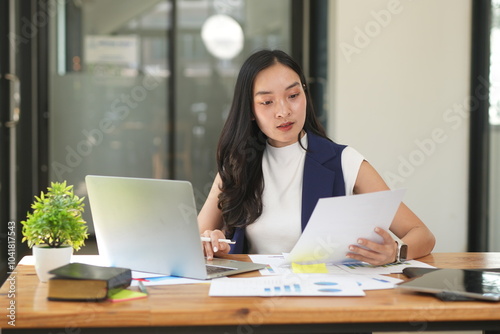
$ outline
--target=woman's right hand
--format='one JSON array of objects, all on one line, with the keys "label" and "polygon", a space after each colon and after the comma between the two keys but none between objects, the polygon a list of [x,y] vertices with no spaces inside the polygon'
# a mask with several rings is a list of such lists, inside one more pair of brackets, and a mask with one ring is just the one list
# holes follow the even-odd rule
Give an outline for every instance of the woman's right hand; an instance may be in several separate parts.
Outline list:
[{"label": "woman's right hand", "polygon": [[217,241],[220,239],[224,239],[226,238],[224,234],[221,230],[215,229],[217,230],[208,230],[204,231],[201,235],[203,237],[207,237],[211,239],[211,241],[203,241],[203,248],[205,256],[208,260],[212,260],[214,256],[219,256],[228,254],[230,250],[230,245],[226,243]]}]

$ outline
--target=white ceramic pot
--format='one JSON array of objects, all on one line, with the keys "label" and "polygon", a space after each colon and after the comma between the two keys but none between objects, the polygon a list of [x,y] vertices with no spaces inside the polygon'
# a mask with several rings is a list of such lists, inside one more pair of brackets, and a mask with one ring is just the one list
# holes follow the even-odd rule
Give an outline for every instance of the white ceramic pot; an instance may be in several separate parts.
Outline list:
[{"label": "white ceramic pot", "polygon": [[70,263],[73,252],[73,248],[69,246],[57,248],[50,248],[44,245],[34,245],[33,248],[33,254],[35,261],[35,269],[40,281],[43,282],[47,282],[49,278],[53,276],[47,272],[63,265]]}]

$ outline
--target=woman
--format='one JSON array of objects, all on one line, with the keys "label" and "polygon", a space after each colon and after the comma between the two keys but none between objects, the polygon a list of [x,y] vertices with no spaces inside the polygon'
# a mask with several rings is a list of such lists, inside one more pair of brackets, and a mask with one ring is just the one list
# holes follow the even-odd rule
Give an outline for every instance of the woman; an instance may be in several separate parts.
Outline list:
[{"label": "woman", "polygon": [[[204,250],[208,259],[228,253],[256,253],[269,254],[289,252],[298,240],[319,198],[357,194],[388,190],[388,186],[372,166],[354,149],[332,142],[315,116],[305,78],[299,65],[287,54],[278,50],[262,50],[250,56],[243,64],[237,79],[232,106],[219,140],[217,155],[218,172],[208,197],[198,217],[201,236],[211,237],[212,242],[204,242]],[[390,227],[391,231],[408,245],[408,258],[417,258],[431,253],[435,242],[434,236],[421,220],[402,202]],[[383,238],[383,244],[360,238],[357,245],[349,246],[348,257],[375,265],[380,265],[395,262],[398,246],[388,231],[378,228],[376,232]],[[229,245],[217,240],[226,237],[234,238],[236,243],[231,250]]]}]

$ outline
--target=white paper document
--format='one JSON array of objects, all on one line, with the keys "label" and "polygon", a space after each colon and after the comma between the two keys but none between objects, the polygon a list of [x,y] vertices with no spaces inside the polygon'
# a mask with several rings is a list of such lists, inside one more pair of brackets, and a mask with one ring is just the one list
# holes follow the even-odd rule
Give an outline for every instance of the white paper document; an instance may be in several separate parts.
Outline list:
[{"label": "white paper document", "polygon": [[285,257],[286,256],[282,255],[249,254],[249,258],[255,263],[259,263],[266,264],[266,268],[259,270],[260,274],[265,276],[270,275],[274,275],[287,274],[291,273],[290,265],[285,263]]},{"label": "white paper document", "polygon": [[[259,263],[266,264],[266,268],[259,270],[260,274],[264,276],[275,275],[285,275],[293,273],[297,273],[293,269],[291,264],[286,262],[285,259],[289,254],[279,255],[272,255],[250,254],[249,256],[251,260],[255,263]],[[325,263],[324,270],[320,271],[314,270],[306,272],[309,273],[317,273],[340,274],[347,274],[347,272],[342,268],[336,265],[326,265]]]},{"label": "white paper document", "polygon": [[401,263],[391,263],[384,265],[380,266],[376,266],[361,262],[352,262],[336,265],[340,268],[349,273],[356,274],[398,274],[403,273],[403,269],[410,267],[425,268],[435,268],[435,267],[425,263],[415,260],[408,260]]},{"label": "white paper document", "polygon": [[[417,260],[409,260],[399,263],[391,263],[379,266],[370,265],[370,264],[358,261],[352,261],[335,264],[325,264],[325,268],[329,274],[341,275],[342,274],[369,275],[378,275],[399,274],[403,273],[403,269],[410,267],[423,268],[435,268],[435,267]],[[260,274],[264,276],[277,275],[288,275],[294,273],[292,266],[285,262],[286,255],[270,255],[252,254],[248,256],[253,262],[267,264],[266,268],[260,270]],[[316,271],[311,271],[308,273],[319,273]]]},{"label": "white paper document", "polygon": [[306,275],[302,274],[300,275],[274,276],[247,278],[224,278],[212,280],[209,292],[209,296],[257,296],[268,297],[291,296],[364,296],[365,294],[363,290],[357,282],[350,277],[327,275],[320,275],[316,274]]},{"label": "white paper document", "polygon": [[395,288],[396,284],[403,282],[404,280],[388,276],[379,275],[373,274],[375,275],[351,275],[347,274],[347,276],[356,281],[359,287],[363,290],[374,290],[391,289]]},{"label": "white paper document", "polygon": [[375,226],[388,230],[406,190],[401,189],[347,196],[324,198],[319,199],[306,227],[298,241],[286,259],[290,263],[340,263],[348,259],[344,256],[348,253],[349,244],[357,244],[358,238],[365,238],[382,244],[383,239],[374,232]]},{"label": "white paper document", "polygon": [[145,286],[161,285],[194,284],[204,283],[208,283],[208,281],[174,276],[170,276],[159,274],[148,273],[136,271],[132,271],[132,277],[133,279],[131,285],[136,286],[138,285],[138,281],[142,281]]}]

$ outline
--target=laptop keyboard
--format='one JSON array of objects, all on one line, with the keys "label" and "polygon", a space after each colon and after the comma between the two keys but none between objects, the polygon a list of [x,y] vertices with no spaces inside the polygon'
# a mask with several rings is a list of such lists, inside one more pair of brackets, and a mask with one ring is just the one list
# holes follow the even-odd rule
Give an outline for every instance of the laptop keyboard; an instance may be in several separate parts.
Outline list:
[{"label": "laptop keyboard", "polygon": [[236,270],[236,268],[228,267],[217,266],[211,265],[206,265],[208,275],[213,274],[230,271],[232,270]]}]

